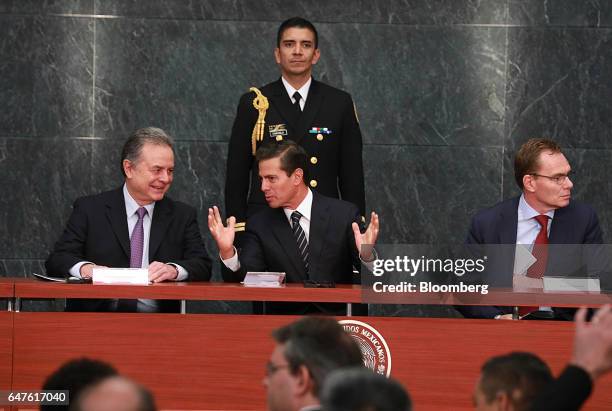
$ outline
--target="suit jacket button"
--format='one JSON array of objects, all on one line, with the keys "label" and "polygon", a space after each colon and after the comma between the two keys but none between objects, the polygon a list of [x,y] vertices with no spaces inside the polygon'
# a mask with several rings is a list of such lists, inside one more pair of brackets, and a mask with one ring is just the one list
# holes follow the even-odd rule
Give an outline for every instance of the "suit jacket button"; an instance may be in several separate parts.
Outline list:
[{"label": "suit jacket button", "polygon": [[313,164],[317,164],[318,160],[316,156],[315,158],[314,156],[310,158],[310,162]]},{"label": "suit jacket button", "polygon": [[322,141],[323,139],[323,135],[321,134],[317,134],[316,138],[317,138],[318,141]]},{"label": "suit jacket button", "polygon": [[313,179],[313,180],[310,181],[310,185],[312,188],[316,188],[318,183],[317,182],[317,181]]}]

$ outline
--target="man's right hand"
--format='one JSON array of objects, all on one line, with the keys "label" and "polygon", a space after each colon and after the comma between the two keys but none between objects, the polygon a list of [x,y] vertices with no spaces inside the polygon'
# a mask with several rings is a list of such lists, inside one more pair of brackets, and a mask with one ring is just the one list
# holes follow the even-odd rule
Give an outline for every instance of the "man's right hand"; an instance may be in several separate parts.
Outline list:
[{"label": "man's right hand", "polygon": [[220,255],[223,260],[229,259],[234,256],[234,248],[233,244],[235,236],[235,225],[236,221],[235,217],[229,217],[227,224],[227,228],[223,223],[218,207],[214,206],[208,209],[208,226],[212,236],[216,242],[219,249]]},{"label": "man's right hand", "polygon": [[81,278],[86,279],[92,278],[94,268],[109,268],[106,266],[96,265],[94,264],[89,263],[82,265],[80,268],[80,274]]}]

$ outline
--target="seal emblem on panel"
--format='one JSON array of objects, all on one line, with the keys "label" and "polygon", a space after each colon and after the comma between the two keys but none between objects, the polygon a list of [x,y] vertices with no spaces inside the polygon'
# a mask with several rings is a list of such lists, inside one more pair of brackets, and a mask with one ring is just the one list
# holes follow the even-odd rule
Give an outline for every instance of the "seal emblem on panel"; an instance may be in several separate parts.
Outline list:
[{"label": "seal emblem on panel", "polygon": [[374,328],[368,324],[360,321],[352,320],[340,320],[339,322],[347,333],[356,341],[362,353],[365,366],[382,375],[389,377],[391,372],[391,353],[385,340],[381,334]]}]

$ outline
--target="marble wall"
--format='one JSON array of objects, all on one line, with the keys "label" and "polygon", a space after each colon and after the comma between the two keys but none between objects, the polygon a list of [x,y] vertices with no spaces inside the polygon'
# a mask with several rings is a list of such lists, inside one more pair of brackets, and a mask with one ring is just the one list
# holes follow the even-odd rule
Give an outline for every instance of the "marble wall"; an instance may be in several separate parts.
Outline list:
[{"label": "marble wall", "polygon": [[[204,223],[204,211],[210,204],[222,204],[227,143],[239,96],[252,85],[261,85],[278,77],[272,54],[278,23],[295,14],[311,19],[319,29],[322,58],[315,70],[315,77],[352,93],[360,117],[365,146],[367,206],[382,215],[381,243],[462,242],[471,215],[477,210],[516,194],[511,162],[515,149],[530,136],[550,136],[564,145],[575,170],[575,196],[596,206],[607,238],[610,242],[612,180],[605,171],[605,164],[612,159],[612,109],[608,99],[612,92],[612,2],[561,0],[389,0],[320,1],[104,0],[0,0],[0,182],[5,194],[0,197],[0,275],[22,276],[43,270],[43,261],[63,228],[75,197],[119,186],[121,179],[118,150],[131,129],[153,124],[168,130],[177,140],[177,171],[171,195],[198,207],[209,250],[214,250]],[[374,311],[407,315],[454,315],[451,309],[431,306],[377,307]],[[220,303],[211,308],[222,311],[243,310],[245,306]],[[209,310],[207,304],[192,304],[194,310]]]}]

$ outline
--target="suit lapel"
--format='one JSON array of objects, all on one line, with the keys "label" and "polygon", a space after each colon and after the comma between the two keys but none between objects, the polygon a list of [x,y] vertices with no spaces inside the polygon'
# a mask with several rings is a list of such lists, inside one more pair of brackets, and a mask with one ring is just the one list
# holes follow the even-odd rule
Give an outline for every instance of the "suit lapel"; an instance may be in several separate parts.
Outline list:
[{"label": "suit lapel", "polygon": [[305,280],[307,278],[304,265],[298,251],[296,240],[293,234],[289,223],[282,208],[280,208],[271,213],[274,215],[271,226],[273,232],[294,268],[299,275],[301,280]]},{"label": "suit lapel", "polygon": [[572,243],[567,240],[568,234],[567,227],[571,227],[571,225],[567,219],[567,207],[556,209],[554,216],[552,220],[549,237],[549,244],[561,244]]},{"label": "suit lapel", "polygon": [[501,222],[500,227],[500,233],[499,231],[500,240],[499,244],[516,244],[517,236],[518,214],[518,206],[519,198],[517,197],[515,201],[507,202],[508,206],[500,212],[500,216],[499,217]]},{"label": "suit lapel", "polygon": [[[294,132],[296,130],[296,126],[298,119],[298,115],[284,86],[280,78],[277,82],[273,83],[272,91],[269,97],[270,104],[274,107]],[[290,133],[289,137],[294,140],[295,138],[289,130]]]},{"label": "suit lapel", "polygon": [[151,225],[149,244],[149,262],[154,261],[154,257],[162,241],[172,219],[172,206],[171,201],[165,198],[155,203]]},{"label": "suit lapel", "polygon": [[125,202],[123,195],[123,189],[121,188],[113,192],[106,205],[106,216],[109,221],[115,235],[123,250],[128,258],[129,262],[130,250],[129,231],[128,229]]},{"label": "suit lapel", "polygon": [[323,97],[318,83],[313,78],[311,84],[308,94],[304,110],[299,118],[295,130],[295,141],[299,143],[307,134],[309,128],[313,123],[313,121],[322,103]]},{"label": "suit lapel", "polygon": [[310,272],[311,278],[319,274],[324,272],[322,267],[319,267],[320,256],[323,248],[330,217],[330,213],[328,211],[328,204],[322,202],[321,198],[317,193],[313,192],[313,198],[309,236],[309,256]]}]

